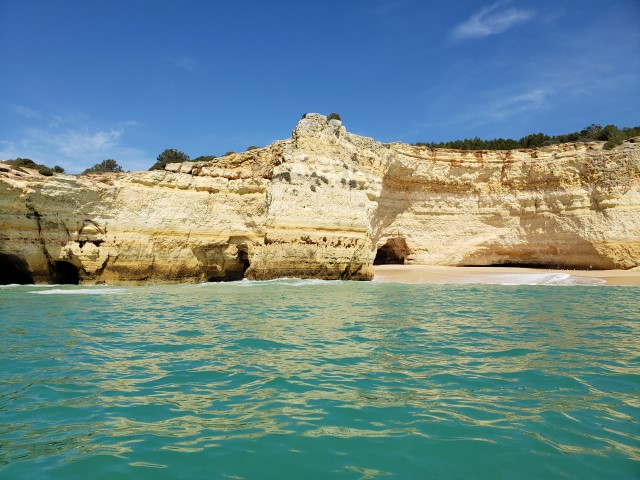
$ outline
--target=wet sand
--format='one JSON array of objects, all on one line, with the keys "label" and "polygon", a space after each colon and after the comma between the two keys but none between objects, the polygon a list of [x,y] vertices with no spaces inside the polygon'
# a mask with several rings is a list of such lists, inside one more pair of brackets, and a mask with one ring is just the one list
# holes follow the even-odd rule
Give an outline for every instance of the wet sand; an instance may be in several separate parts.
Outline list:
[{"label": "wet sand", "polygon": [[567,285],[574,284],[611,285],[615,286],[626,285],[640,286],[640,271],[610,270],[560,270],[507,267],[462,267],[411,265],[382,265],[374,267],[375,274],[374,281],[418,284],[422,283],[435,284],[459,284],[478,283],[501,284],[544,284]]}]

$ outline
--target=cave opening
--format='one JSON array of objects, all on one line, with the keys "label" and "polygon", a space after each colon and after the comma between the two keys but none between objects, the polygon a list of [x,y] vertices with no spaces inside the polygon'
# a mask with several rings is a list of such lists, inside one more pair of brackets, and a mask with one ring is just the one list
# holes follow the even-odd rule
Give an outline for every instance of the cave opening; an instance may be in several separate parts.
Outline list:
[{"label": "cave opening", "polygon": [[0,253],[0,285],[17,284],[35,284],[30,270],[25,260],[16,255],[4,253]]},{"label": "cave opening", "polygon": [[410,253],[405,240],[402,236],[388,239],[386,243],[377,249],[373,264],[378,265],[398,264],[401,265],[405,264],[406,257]]},{"label": "cave opening", "polygon": [[246,272],[249,268],[250,267],[250,263],[248,251],[246,247],[243,246],[238,248],[238,262],[240,263],[241,267],[242,274],[242,278],[244,278]]},{"label": "cave opening", "polygon": [[79,268],[69,262],[65,261],[55,261],[52,266],[53,274],[53,283],[58,284],[68,284],[79,285]]},{"label": "cave opening", "polygon": [[249,269],[250,263],[248,251],[246,246],[242,245],[237,247],[237,253],[236,262],[234,262],[237,266],[225,270],[224,275],[218,275],[208,277],[208,282],[219,282],[238,281],[243,279],[247,270]]}]

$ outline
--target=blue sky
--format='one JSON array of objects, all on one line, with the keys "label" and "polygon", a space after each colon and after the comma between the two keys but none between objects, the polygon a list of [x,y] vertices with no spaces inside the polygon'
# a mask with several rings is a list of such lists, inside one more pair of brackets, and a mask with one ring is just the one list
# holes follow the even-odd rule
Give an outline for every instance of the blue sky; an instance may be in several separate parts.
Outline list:
[{"label": "blue sky", "polygon": [[540,131],[552,135],[579,130],[591,123],[640,126],[640,2],[636,0],[581,0],[417,1],[410,0],[276,1],[0,0],[0,159],[26,157],[76,173],[106,158],[114,158],[127,170],[146,170],[164,148],[178,148],[193,157],[237,151],[288,137],[303,112],[340,113],[348,130],[384,141],[438,141],[477,136],[482,138],[519,137]]}]

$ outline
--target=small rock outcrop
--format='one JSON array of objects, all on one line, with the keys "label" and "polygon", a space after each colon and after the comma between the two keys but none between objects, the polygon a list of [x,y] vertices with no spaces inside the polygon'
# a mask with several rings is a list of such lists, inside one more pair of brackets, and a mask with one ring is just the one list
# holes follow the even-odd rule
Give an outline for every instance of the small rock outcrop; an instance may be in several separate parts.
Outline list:
[{"label": "small rock outcrop", "polygon": [[0,164],[0,283],[96,283],[125,284],[214,281],[287,277],[371,280],[374,262],[446,265],[493,265],[502,264],[589,269],[634,268],[640,265],[640,144],[629,142],[608,151],[598,142],[556,145],[534,150],[465,151],[419,147],[398,143],[386,144],[348,133],[340,121],[316,114],[306,114],[289,138],[266,147],[202,162],[169,163],[163,171],[43,177],[36,172]]}]

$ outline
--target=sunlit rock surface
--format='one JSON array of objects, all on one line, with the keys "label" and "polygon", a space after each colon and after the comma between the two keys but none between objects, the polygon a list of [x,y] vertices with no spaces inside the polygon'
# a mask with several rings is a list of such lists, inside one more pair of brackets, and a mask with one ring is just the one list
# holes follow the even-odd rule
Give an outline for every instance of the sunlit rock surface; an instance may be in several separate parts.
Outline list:
[{"label": "sunlit rock surface", "polygon": [[33,171],[0,164],[0,266],[2,283],[107,283],[114,284],[211,281],[288,277],[371,280],[374,262],[443,265],[485,265],[508,264],[567,268],[628,269],[640,266],[640,145],[629,141],[611,150],[602,150],[602,142],[563,144],[533,150],[465,151],[419,147],[399,143],[385,144],[348,133],[340,121],[309,113],[299,123],[290,138],[259,149],[202,162],[171,164],[163,171],[44,177]]}]

